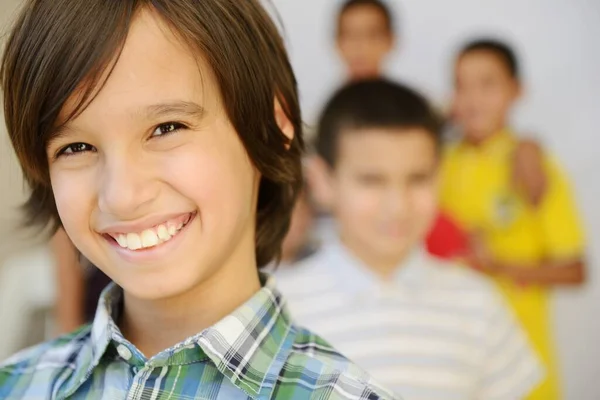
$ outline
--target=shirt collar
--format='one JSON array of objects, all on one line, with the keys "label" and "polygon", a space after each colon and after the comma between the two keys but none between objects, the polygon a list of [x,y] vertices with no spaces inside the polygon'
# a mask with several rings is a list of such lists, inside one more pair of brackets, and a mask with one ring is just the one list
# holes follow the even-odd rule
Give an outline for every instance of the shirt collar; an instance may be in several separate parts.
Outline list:
[{"label": "shirt collar", "polygon": [[[261,274],[262,288],[251,298],[236,310],[214,325],[153,357],[147,362],[156,367],[167,365],[181,365],[208,359],[235,385],[255,397],[264,392],[270,391],[274,386],[281,370],[291,351],[295,337],[295,333],[282,296],[275,288],[274,278]],[[124,338],[115,322],[119,317],[123,296],[123,289],[111,283],[102,293],[92,327],[89,341],[75,359],[76,371],[64,392],[67,397],[76,391],[78,387],[86,381],[111,347],[118,348],[124,346],[132,355],[130,363],[142,366],[146,361],[138,350]]]},{"label": "shirt collar", "polygon": [[398,266],[393,274],[388,280],[384,280],[374,272],[363,262],[354,255],[339,239],[329,241],[323,249],[324,264],[339,278],[339,282],[343,289],[350,292],[355,293],[371,290],[378,290],[382,283],[391,284],[395,284],[407,288],[418,288],[425,284],[427,277],[427,253],[423,245],[415,247],[402,262]]}]

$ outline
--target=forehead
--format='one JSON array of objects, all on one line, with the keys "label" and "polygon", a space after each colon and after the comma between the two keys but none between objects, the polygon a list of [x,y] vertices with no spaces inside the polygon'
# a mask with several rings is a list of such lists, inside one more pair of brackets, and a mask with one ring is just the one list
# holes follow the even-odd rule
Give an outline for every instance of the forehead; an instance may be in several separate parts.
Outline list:
[{"label": "forehead", "polygon": [[363,26],[370,26],[385,27],[387,24],[387,20],[383,11],[375,5],[357,5],[351,7],[343,12],[340,18],[340,28],[348,29],[359,28]]},{"label": "forehead", "polygon": [[[93,100],[72,123],[84,122],[91,118],[96,119],[100,116],[124,114],[133,110],[142,109],[149,105],[158,103],[191,100],[203,94],[203,98],[216,98],[217,92],[211,71],[200,55],[196,54],[177,37],[169,26],[153,11],[144,8],[134,19],[122,50],[115,62],[106,69],[104,78],[94,94]],[[61,113],[62,119],[70,114],[79,99],[77,91],[66,103]]]},{"label": "forehead", "polygon": [[477,73],[510,75],[508,68],[502,57],[494,51],[488,50],[475,50],[462,55],[457,62],[457,74],[470,74]]},{"label": "forehead", "polygon": [[408,128],[404,129],[366,129],[346,131],[340,135],[337,158],[339,166],[357,166],[375,168],[379,167],[397,169],[425,166],[435,162],[437,157],[436,144],[430,133],[421,128]]}]

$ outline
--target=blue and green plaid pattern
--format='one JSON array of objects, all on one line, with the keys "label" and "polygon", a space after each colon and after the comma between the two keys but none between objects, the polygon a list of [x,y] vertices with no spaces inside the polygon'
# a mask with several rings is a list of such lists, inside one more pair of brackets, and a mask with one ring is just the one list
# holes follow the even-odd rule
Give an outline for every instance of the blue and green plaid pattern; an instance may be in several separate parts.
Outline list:
[{"label": "blue and green plaid pattern", "polygon": [[111,286],[104,292],[93,324],[69,335],[18,354],[0,366],[0,399],[20,400],[73,399],[183,400],[196,399],[282,399],[287,400],[324,399],[350,399],[363,400],[393,399],[392,395],[377,386],[368,375],[334,350],[330,345],[317,336],[292,324],[281,296],[269,278],[262,289],[239,309],[208,329],[147,360],[131,343],[124,339],[115,323],[123,292],[116,286]]}]

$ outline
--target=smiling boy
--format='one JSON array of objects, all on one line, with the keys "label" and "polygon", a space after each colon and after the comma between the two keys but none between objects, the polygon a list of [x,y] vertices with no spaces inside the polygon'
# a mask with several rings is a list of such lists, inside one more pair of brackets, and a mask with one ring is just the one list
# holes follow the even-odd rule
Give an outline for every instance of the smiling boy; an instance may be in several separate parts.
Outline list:
[{"label": "smiling boy", "polygon": [[279,33],[258,1],[128,0],[109,2],[102,0],[40,0],[28,2],[15,26],[3,58],[1,74],[9,135],[32,191],[27,206],[28,218],[43,225],[62,226],[81,253],[116,282],[103,293],[93,324],[73,334],[19,354],[0,366],[0,398],[20,399],[109,398],[148,399],[186,398],[215,399],[279,398],[362,399],[392,398],[372,384],[370,378],[316,336],[293,325],[272,280],[258,270],[277,258],[301,182],[301,121],[295,80]]}]

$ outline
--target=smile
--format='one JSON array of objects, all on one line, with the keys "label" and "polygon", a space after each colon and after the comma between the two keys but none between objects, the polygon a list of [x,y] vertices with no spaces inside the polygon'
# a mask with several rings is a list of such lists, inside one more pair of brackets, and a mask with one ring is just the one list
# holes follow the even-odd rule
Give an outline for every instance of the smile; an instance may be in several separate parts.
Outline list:
[{"label": "smile", "polygon": [[148,249],[155,247],[168,242],[179,235],[182,230],[195,218],[197,212],[193,212],[164,222],[160,224],[140,232],[124,232],[106,233],[105,235],[116,242],[121,248],[136,251]]}]

